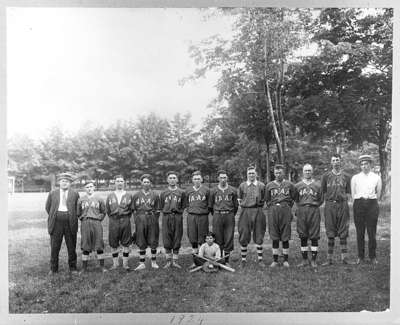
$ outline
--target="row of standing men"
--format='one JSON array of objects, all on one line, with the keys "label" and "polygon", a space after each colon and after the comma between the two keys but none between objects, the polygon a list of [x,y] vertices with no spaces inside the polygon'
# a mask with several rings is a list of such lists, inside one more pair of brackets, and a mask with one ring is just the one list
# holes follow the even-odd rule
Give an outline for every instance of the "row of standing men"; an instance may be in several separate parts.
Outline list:
[{"label": "row of standing men", "polygon": [[[109,218],[108,238],[113,260],[112,270],[119,268],[119,247],[122,246],[123,269],[129,270],[129,247],[134,241],[139,249],[139,264],[134,270],[145,269],[146,248],[151,248],[151,267],[157,269],[156,255],[159,242],[159,218],[161,214],[163,244],[167,261],[163,268],[175,267],[179,269],[178,259],[183,233],[183,211],[187,210],[187,234],[195,257],[209,230],[209,213],[212,213],[212,228],[215,235],[215,242],[220,246],[225,263],[229,265],[229,257],[234,248],[235,215],[239,209],[238,228],[242,266],[246,265],[248,246],[252,239],[256,246],[258,263],[263,266],[263,244],[267,223],[263,209],[266,202],[269,234],[272,241],[272,268],[279,266],[279,247],[282,242],[283,267],[289,267],[289,242],[291,238],[292,206],[296,202],[297,232],[301,242],[302,266],[317,267],[318,242],[320,238],[320,205],[325,202],[325,227],[328,240],[328,257],[324,265],[332,265],[335,237],[339,237],[341,249],[341,262],[345,264],[363,263],[364,259],[364,236],[367,229],[369,244],[369,258],[372,263],[376,264],[376,229],[379,212],[378,201],[381,189],[381,178],[371,171],[372,159],[369,155],[359,156],[361,172],[351,177],[341,170],[341,157],[335,154],[331,159],[332,170],[325,173],[320,181],[313,179],[313,168],[309,163],[303,166],[303,180],[294,184],[284,178],[284,166],[274,165],[275,180],[265,185],[259,181],[254,167],[247,168],[247,180],[236,189],[228,184],[228,176],[224,170],[217,171],[219,184],[211,190],[203,185],[201,172],[194,172],[192,178],[193,186],[185,190],[178,187],[178,174],[172,171],[167,173],[168,187],[159,193],[151,189],[151,176],[146,174],[141,177],[142,189],[134,194],[124,191],[125,180],[121,175],[115,177],[115,190],[104,200],[95,194],[95,183],[89,179],[85,184],[85,193],[82,197],[69,187],[74,178],[68,173],[61,173],[58,178],[61,187],[49,193],[46,203],[51,247],[51,274],[58,272],[58,257],[63,237],[66,241],[70,272],[77,272],[76,240],[79,220],[81,227],[82,271],[86,271],[90,252],[95,251],[102,271],[108,271],[104,266],[104,246],[102,221],[107,214]],[[348,201],[351,196],[354,200],[354,220],[357,232],[358,258],[356,262],[348,260],[347,243],[350,219]],[[130,220],[134,213],[135,231],[132,236]],[[308,256],[308,244],[311,240],[311,261]],[[196,267],[194,262],[190,268]]]}]

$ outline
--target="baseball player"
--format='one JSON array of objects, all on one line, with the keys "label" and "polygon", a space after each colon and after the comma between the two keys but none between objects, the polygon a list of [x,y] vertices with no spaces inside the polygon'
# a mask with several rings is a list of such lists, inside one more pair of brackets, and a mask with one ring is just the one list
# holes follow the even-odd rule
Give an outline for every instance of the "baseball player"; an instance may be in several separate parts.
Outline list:
[{"label": "baseball player", "polygon": [[322,265],[329,265],[333,264],[333,256],[335,237],[339,237],[341,248],[341,259],[343,264],[354,264],[348,260],[347,253],[347,239],[349,231],[349,211],[348,200],[351,191],[350,184],[350,177],[341,170],[341,158],[339,154],[334,154],[331,159],[332,170],[324,174],[322,178],[321,185],[322,194],[325,201],[325,207],[324,211],[325,217],[325,226],[328,239],[328,254],[327,261]]},{"label": "baseball player", "polygon": [[96,251],[100,266],[103,272],[107,272],[104,266],[104,247],[102,221],[104,219],[106,212],[105,203],[101,198],[94,194],[95,190],[94,180],[88,180],[85,185],[86,194],[78,201],[77,215],[81,222],[81,238],[82,260],[83,265],[82,272],[86,272],[90,253],[92,251]]},{"label": "baseball player", "polygon": [[318,241],[320,238],[320,223],[321,219],[320,215],[319,206],[322,204],[321,189],[320,183],[316,181],[312,178],[313,174],[313,167],[309,164],[305,164],[303,167],[303,179],[295,185],[297,192],[297,208],[296,212],[297,220],[297,230],[301,243],[301,251],[303,262],[298,266],[305,266],[309,265],[308,254],[308,239],[311,239],[311,253],[312,257],[311,262],[311,266],[315,268],[317,265],[316,261],[318,250]]},{"label": "baseball player", "polygon": [[133,200],[132,202],[133,206],[132,210],[136,212],[135,218],[136,236],[136,244],[139,248],[139,253],[140,257],[139,264],[134,270],[140,270],[145,269],[145,260],[146,248],[150,246],[151,252],[151,267],[155,269],[159,268],[156,262],[156,254],[159,241],[159,217],[160,213],[159,208],[160,203],[159,196],[155,191],[151,190],[151,176],[148,174],[143,174],[140,179],[142,183],[142,189],[133,195]]},{"label": "baseball player", "polygon": [[248,167],[247,172],[247,181],[240,184],[238,191],[238,201],[241,208],[238,224],[239,240],[241,247],[241,257],[242,265],[245,265],[247,256],[247,247],[251,239],[251,232],[253,235],[253,240],[257,246],[257,251],[258,261],[260,266],[264,265],[262,261],[263,255],[262,246],[266,228],[266,218],[263,212],[263,208],[265,200],[265,184],[255,179],[257,175],[254,167]]},{"label": "baseball player", "polygon": [[168,188],[160,194],[160,209],[162,213],[162,234],[164,249],[165,249],[167,262],[164,268],[168,268],[172,266],[177,268],[181,268],[177,261],[183,233],[183,223],[182,214],[186,206],[185,191],[181,189],[177,186],[178,176],[176,172],[170,170],[167,175]]},{"label": "baseball player", "polygon": [[[204,243],[205,237],[209,230],[209,222],[208,218],[209,210],[209,204],[210,190],[202,184],[202,177],[200,172],[196,170],[192,175],[193,186],[188,188],[185,193],[187,202],[186,201],[187,219],[187,233],[189,241],[192,246],[193,256],[198,253],[198,247]],[[188,268],[194,268],[196,265],[193,259],[193,264]]]},{"label": "baseball player", "polygon": [[295,186],[289,181],[284,179],[284,169],[283,165],[277,164],[274,168],[274,172],[275,180],[268,183],[266,187],[266,201],[268,208],[268,226],[270,238],[272,239],[272,247],[273,261],[269,267],[274,267],[278,266],[279,242],[282,241],[282,251],[284,259],[283,266],[285,267],[289,267],[288,256],[289,258],[289,241],[291,237],[291,222],[293,217],[291,211],[293,205],[297,195]]},{"label": "baseball player", "polygon": [[372,157],[369,155],[361,155],[359,158],[361,172],[353,176],[351,180],[351,191],[354,202],[353,206],[354,220],[357,236],[358,258],[356,263],[358,264],[363,263],[365,255],[365,230],[367,230],[368,238],[368,250],[370,262],[373,264],[378,264],[376,257],[376,233],[379,214],[379,206],[378,201],[381,195],[382,183],[380,176],[371,171],[372,163]]},{"label": "baseball player", "polygon": [[210,201],[209,206],[213,215],[212,223],[213,231],[215,234],[215,241],[220,247],[225,257],[224,262],[229,265],[229,256],[234,247],[234,239],[235,217],[238,209],[237,190],[227,183],[228,177],[226,171],[220,170],[218,173],[218,185],[210,191]]},{"label": "baseball player", "polygon": [[113,265],[111,269],[116,270],[119,265],[119,246],[122,245],[123,257],[122,255],[123,267],[127,272],[131,269],[128,264],[129,256],[129,247],[131,243],[131,238],[132,234],[131,229],[131,223],[130,219],[132,215],[132,195],[124,190],[125,182],[123,175],[117,175],[115,178],[115,191],[109,194],[106,200],[106,211],[109,218],[109,242],[111,249],[113,261]]}]

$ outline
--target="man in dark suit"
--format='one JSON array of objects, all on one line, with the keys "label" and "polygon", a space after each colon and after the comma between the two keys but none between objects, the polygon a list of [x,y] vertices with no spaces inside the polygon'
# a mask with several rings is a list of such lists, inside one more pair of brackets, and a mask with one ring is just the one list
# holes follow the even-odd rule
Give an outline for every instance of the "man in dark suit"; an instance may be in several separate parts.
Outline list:
[{"label": "man in dark suit", "polygon": [[50,235],[51,253],[51,269],[49,273],[51,276],[58,271],[58,265],[59,253],[62,243],[63,238],[64,236],[68,252],[68,261],[70,272],[74,273],[77,272],[77,260],[76,247],[78,226],[77,209],[77,205],[79,197],[79,193],[70,188],[72,177],[69,173],[63,173],[57,176],[61,188],[53,190],[49,194],[46,203],[45,208],[48,214],[48,231]]}]

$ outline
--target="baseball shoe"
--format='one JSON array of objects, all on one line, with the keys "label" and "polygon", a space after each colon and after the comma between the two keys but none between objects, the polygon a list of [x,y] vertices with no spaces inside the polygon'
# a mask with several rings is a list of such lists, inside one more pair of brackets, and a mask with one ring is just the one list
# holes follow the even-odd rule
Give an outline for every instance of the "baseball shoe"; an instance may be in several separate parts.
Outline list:
[{"label": "baseball shoe", "polygon": [[283,263],[283,267],[289,268],[288,267],[291,265],[287,262],[289,261],[284,261]]},{"label": "baseball shoe", "polygon": [[130,271],[130,269],[129,265],[123,265],[123,269],[128,272]]},{"label": "baseball shoe", "polygon": [[356,262],[355,262],[357,265],[364,264],[365,260],[364,262],[364,259],[360,258],[357,258]]},{"label": "baseball shoe", "polygon": [[159,269],[159,268],[158,264],[154,261],[155,262],[151,262],[151,267],[155,269]]},{"label": "baseball shoe", "polygon": [[265,263],[261,260],[259,260],[258,263],[259,266],[262,267],[266,267]]},{"label": "baseball shoe", "polygon": [[353,261],[352,261],[347,258],[343,258],[342,261],[343,264],[346,265],[353,265],[357,263]]},{"label": "baseball shoe", "polygon": [[57,274],[59,272],[51,270],[50,270],[48,274],[49,276],[53,276]]},{"label": "baseball shoe", "polygon": [[376,258],[372,258],[371,260],[370,258],[370,263],[374,265],[380,264],[379,263]]},{"label": "baseball shoe", "polygon": [[113,270],[117,270],[119,266],[118,265],[114,265],[110,268],[111,272]]},{"label": "baseball shoe", "polygon": [[241,260],[241,264],[240,265],[241,267],[245,267],[247,263],[247,261],[245,260]]},{"label": "baseball shoe", "polygon": [[327,261],[322,264],[322,266],[326,266],[333,265],[333,261],[330,259],[327,260]]},{"label": "baseball shoe", "polygon": [[163,268],[166,269],[170,268],[172,265],[173,264],[169,261],[168,261]]},{"label": "baseball shoe", "polygon": [[298,264],[297,267],[305,267],[309,266],[309,261],[305,259],[303,259],[302,263]]},{"label": "baseball shoe", "polygon": [[174,262],[173,261],[172,266],[178,269],[179,269],[183,268],[176,262]]},{"label": "baseball shoe", "polygon": [[139,263],[139,265],[134,269],[135,271],[144,270],[146,267],[144,263]]},{"label": "baseball shoe", "polygon": [[109,272],[108,271],[105,267],[101,267],[102,274],[103,273]]},{"label": "baseball shoe", "polygon": [[317,264],[315,260],[311,260],[311,267],[313,268],[317,268]]},{"label": "baseball shoe", "polygon": [[275,268],[279,266],[278,262],[273,261],[270,265],[271,268]]},{"label": "baseball shoe", "polygon": [[80,273],[76,270],[78,269],[70,269],[70,271],[69,271],[71,275],[77,275]]}]

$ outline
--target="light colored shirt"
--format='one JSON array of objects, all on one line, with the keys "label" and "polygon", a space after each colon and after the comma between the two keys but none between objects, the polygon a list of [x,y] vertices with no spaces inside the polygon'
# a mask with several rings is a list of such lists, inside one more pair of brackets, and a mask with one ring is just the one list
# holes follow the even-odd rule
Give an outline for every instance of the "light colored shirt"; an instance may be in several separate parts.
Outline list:
[{"label": "light colored shirt", "polygon": [[65,190],[60,189],[60,195],[59,206],[58,211],[66,212],[68,211],[67,206],[68,190],[63,191]]},{"label": "light colored shirt", "polygon": [[364,172],[360,172],[352,177],[351,182],[351,191],[353,199],[358,199],[362,198],[367,199],[378,199],[380,195],[382,186],[381,178],[376,174],[372,172],[365,174]]},{"label": "light colored shirt", "polygon": [[199,256],[207,258],[211,260],[217,260],[221,258],[221,253],[219,245],[215,243],[214,242],[211,246],[206,243],[202,244],[199,250]]},{"label": "light colored shirt", "polygon": [[118,204],[120,204],[123,196],[126,194],[126,191],[122,190],[124,191],[115,191],[115,194],[117,198]]}]

